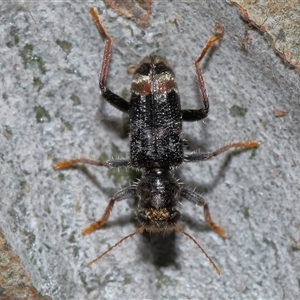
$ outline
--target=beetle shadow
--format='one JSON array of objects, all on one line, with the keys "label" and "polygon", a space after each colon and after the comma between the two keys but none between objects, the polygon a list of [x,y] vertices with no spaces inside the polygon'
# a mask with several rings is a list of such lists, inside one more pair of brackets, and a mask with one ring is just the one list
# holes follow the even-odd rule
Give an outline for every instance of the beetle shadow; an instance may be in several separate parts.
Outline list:
[{"label": "beetle shadow", "polygon": [[203,213],[201,212],[203,211],[199,210],[199,215],[198,212],[196,216],[191,216],[184,213],[182,213],[181,218],[181,222],[185,224],[185,228],[186,227],[190,230],[192,230],[196,232],[204,233],[207,232],[214,232],[208,225],[205,221],[203,221],[199,218],[197,217],[199,216]]},{"label": "beetle shadow", "polygon": [[[231,152],[226,155],[225,154],[225,158],[222,163],[217,174],[214,177],[213,181],[209,183],[205,184],[200,184],[200,186],[199,187],[199,182],[194,181],[190,181],[188,182],[188,186],[193,189],[193,188],[196,189],[197,193],[202,194],[204,194],[210,192],[217,186],[220,181],[224,176],[230,165],[232,159],[242,153],[248,151],[252,151],[256,149],[234,149],[236,150],[231,150]],[[180,171],[179,174],[180,180],[182,176],[180,176]],[[194,162],[190,162],[193,163],[197,163],[196,161]],[[184,182],[183,180],[184,184],[186,184],[185,180]],[[206,162],[204,161],[198,161],[201,162]]]},{"label": "beetle shadow", "polygon": [[[200,152],[198,151],[205,152],[209,145],[210,135],[208,128],[209,120],[206,120],[206,125],[202,122],[197,123],[196,126],[199,126],[199,132],[201,132],[201,137],[196,139],[195,138],[195,134],[193,134],[186,132],[183,133],[184,149],[184,153],[187,154],[192,152],[195,151]],[[191,126],[191,124],[188,125]]]},{"label": "beetle shadow", "polygon": [[[151,234],[145,230],[140,236],[139,234],[138,248],[139,254],[143,261],[147,261],[159,268],[160,267],[164,267],[172,265],[178,267],[178,264],[176,260],[178,253],[176,245],[176,237],[178,233],[173,230],[170,234],[164,235],[159,233],[155,234]],[[129,216],[128,214],[123,216],[117,216],[117,218],[113,220],[108,220],[106,224],[101,227],[95,231],[108,230],[116,230],[125,226],[131,223],[138,227],[136,218],[133,218],[131,213]],[[116,240],[111,242],[117,242]]]},{"label": "beetle shadow", "polygon": [[105,104],[105,100],[104,102],[102,98],[101,99],[103,103],[100,109],[98,110],[97,115],[97,121],[100,128],[101,126],[105,127],[105,130],[111,132],[116,135],[122,139],[125,139],[129,137],[129,115],[125,113],[119,112],[120,116],[116,117],[109,116],[106,114],[102,112],[103,107]]},{"label": "beetle shadow", "polygon": [[175,231],[171,232],[167,234],[156,233],[158,234],[151,234],[148,232],[144,232],[142,235],[143,239],[139,246],[141,255],[144,261],[149,261],[157,267],[164,267],[172,265],[178,265],[176,260],[178,253],[176,245],[176,237],[177,235]]},{"label": "beetle shadow", "polygon": [[[82,165],[75,165],[68,168],[69,169],[77,170],[78,171],[85,175],[93,185],[94,185],[100,190],[104,192],[108,192],[109,194],[112,190],[111,189],[107,189],[103,188],[101,184],[96,175],[89,171],[88,167],[85,167],[87,166],[80,164]],[[102,167],[103,169],[107,169],[106,167]]]}]

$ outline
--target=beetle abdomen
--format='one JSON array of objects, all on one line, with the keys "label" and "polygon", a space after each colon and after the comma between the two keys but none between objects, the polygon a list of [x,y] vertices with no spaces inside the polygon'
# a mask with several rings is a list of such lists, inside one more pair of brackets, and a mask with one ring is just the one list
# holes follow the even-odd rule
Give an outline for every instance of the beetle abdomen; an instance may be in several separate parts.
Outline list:
[{"label": "beetle abdomen", "polygon": [[131,164],[135,167],[151,168],[176,166],[182,163],[183,157],[183,143],[180,134],[181,134],[182,122],[180,101],[174,74],[172,70],[164,59],[155,55],[151,55],[142,60],[133,77],[132,86],[132,92],[129,111],[130,117],[131,147]]}]

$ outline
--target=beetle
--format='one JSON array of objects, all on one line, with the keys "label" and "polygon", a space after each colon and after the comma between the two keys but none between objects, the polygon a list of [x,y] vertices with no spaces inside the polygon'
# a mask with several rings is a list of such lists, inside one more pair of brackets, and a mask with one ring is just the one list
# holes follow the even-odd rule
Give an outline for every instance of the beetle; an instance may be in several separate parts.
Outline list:
[{"label": "beetle", "polygon": [[213,221],[207,204],[199,194],[179,184],[174,175],[174,170],[185,162],[192,162],[208,160],[232,148],[252,149],[258,146],[258,142],[250,140],[244,142],[230,143],[213,152],[184,154],[184,148],[182,136],[182,121],[191,122],[205,119],[209,112],[209,103],[201,70],[199,63],[215,42],[222,38],[224,30],[221,24],[216,24],[216,34],[210,37],[202,51],[194,63],[200,92],[202,97],[203,107],[199,109],[182,109],[174,73],[165,59],[155,54],[151,54],[143,59],[137,67],[133,76],[131,90],[131,97],[129,102],[112,92],[107,86],[106,82],[112,45],[112,40],[105,30],[101,22],[96,9],[90,8],[90,14],[101,35],[105,40],[105,44],[99,83],[100,90],[103,98],[120,111],[129,115],[130,125],[130,159],[110,160],[102,162],[85,158],[80,158],[60,161],[53,166],[54,170],[62,170],[78,164],[86,164],[110,168],[127,167],[142,171],[141,179],[136,183],[114,194],[100,219],[85,228],[82,233],[87,235],[104,225],[107,221],[115,203],[135,196],[138,198],[137,219],[141,225],[136,231],[124,237],[105,252],[88,264],[89,266],[101,258],[126,239],[146,230],[153,233],[167,233],[174,230],[187,236],[199,247],[210,262],[219,275],[219,269],[196,240],[176,224],[180,217],[177,207],[180,198],[184,198],[197,205],[203,206],[205,221],[220,237],[226,238],[225,230]]}]

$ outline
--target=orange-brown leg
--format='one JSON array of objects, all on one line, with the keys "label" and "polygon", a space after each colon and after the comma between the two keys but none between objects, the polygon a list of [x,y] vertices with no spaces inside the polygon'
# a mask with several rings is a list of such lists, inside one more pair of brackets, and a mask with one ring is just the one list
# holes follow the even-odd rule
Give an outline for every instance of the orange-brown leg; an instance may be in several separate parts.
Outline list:
[{"label": "orange-brown leg", "polygon": [[121,111],[125,113],[129,113],[129,104],[126,100],[119,96],[115,94],[106,86],[106,82],[109,64],[112,46],[112,39],[107,33],[103,25],[100,20],[97,10],[94,8],[90,8],[90,13],[93,20],[96,25],[98,30],[100,34],[105,40],[104,52],[102,60],[101,71],[100,69],[99,85],[102,97],[108,101],[112,105]]},{"label": "orange-brown leg", "polygon": [[82,232],[83,235],[86,235],[91,233],[99,228],[105,224],[109,217],[115,202],[115,200],[113,199],[111,199],[104,213],[101,218],[88,226],[84,228],[84,229]]},{"label": "orange-brown leg", "polygon": [[182,110],[182,120],[191,122],[201,120],[207,117],[209,110],[209,102],[202,73],[200,66],[200,62],[208,51],[213,45],[214,43],[223,37],[224,30],[223,26],[219,23],[217,23],[215,29],[215,35],[211,36],[207,42],[199,56],[197,58],[194,63],[195,71],[196,69],[197,80],[199,88],[201,94],[204,107],[200,109],[198,109]]},{"label": "orange-brown leg", "polygon": [[115,202],[118,201],[124,200],[130,198],[134,196],[136,191],[136,187],[134,186],[130,186],[118,192],[113,196],[108,205],[104,213],[100,219],[86,227],[82,232],[83,236],[91,233],[99,228],[104,225],[107,221],[113,208]]},{"label": "orange-brown leg", "polygon": [[[89,234],[96,230],[105,224],[109,217],[115,202],[115,201],[119,201],[130,198],[135,195],[135,189],[134,185],[124,189],[115,194],[110,201],[102,217],[97,221],[88,226],[83,230],[82,234],[85,235]],[[131,163],[127,160],[112,160],[104,162],[101,162],[84,158],[80,158],[76,159],[64,160],[55,164],[53,167],[54,170],[60,170],[72,167],[78,164],[86,164],[98,166],[104,166],[108,168],[111,167],[129,167]]]},{"label": "orange-brown leg", "polygon": [[[184,161],[189,162],[202,161],[207,160],[219,155],[224,152],[232,148],[239,148],[250,149],[258,147],[259,143],[253,140],[242,142],[230,143],[224,146],[213,152],[201,153],[196,153],[185,155]],[[186,188],[181,188],[181,196],[194,203],[203,206],[205,220],[210,227],[223,238],[226,238],[226,234],[223,228],[219,226],[212,220],[209,209],[208,205],[202,197],[196,193]]]},{"label": "orange-brown leg", "polygon": [[216,224],[212,219],[210,213],[208,205],[205,201],[200,195],[193,191],[185,188],[182,188],[180,193],[182,197],[198,205],[203,206],[205,220],[210,227],[220,236],[224,239],[226,238],[226,234],[224,229]]},{"label": "orange-brown leg", "polygon": [[66,169],[78,164],[86,164],[98,166],[102,166],[109,167],[109,166],[108,162],[101,162],[94,160],[83,158],[79,158],[77,159],[73,159],[60,161],[53,166],[54,171],[55,170],[59,170]]},{"label": "orange-brown leg", "polygon": [[61,170],[69,168],[74,166],[78,164],[85,164],[97,166],[103,166],[108,168],[113,167],[117,167],[115,168],[122,167],[129,167],[131,163],[127,160],[111,160],[104,162],[100,162],[96,160],[86,159],[88,158],[79,158],[77,159],[63,160],[56,163],[53,167],[54,170]]},{"label": "orange-brown leg", "polygon": [[189,154],[184,157],[185,162],[189,162],[202,161],[207,160],[219,155],[224,152],[232,148],[237,148],[250,149],[255,148],[259,146],[259,142],[252,140],[247,140],[249,141],[242,142],[230,143],[224,146],[213,152],[201,153],[195,153]]},{"label": "orange-brown leg", "polygon": [[226,238],[226,233],[224,229],[216,224],[212,219],[210,213],[208,205],[205,202],[203,207],[204,213],[204,215],[206,223],[220,236],[224,239]]}]

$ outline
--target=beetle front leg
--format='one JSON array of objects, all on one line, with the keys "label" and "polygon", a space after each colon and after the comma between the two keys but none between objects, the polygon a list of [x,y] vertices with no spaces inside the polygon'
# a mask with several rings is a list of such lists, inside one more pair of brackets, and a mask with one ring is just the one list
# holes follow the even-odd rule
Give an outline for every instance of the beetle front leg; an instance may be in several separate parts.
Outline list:
[{"label": "beetle front leg", "polygon": [[198,194],[188,189],[184,188],[182,188],[180,192],[181,197],[186,199],[196,204],[196,205],[203,206],[203,210],[206,223],[220,236],[224,239],[226,238],[226,233],[224,229],[216,224],[212,219],[211,216],[208,205],[202,197]]},{"label": "beetle front leg", "polygon": [[116,193],[111,199],[104,213],[100,219],[86,227],[82,232],[83,236],[91,233],[99,228],[104,225],[107,221],[113,208],[115,202],[118,201],[124,200],[130,198],[134,196],[136,192],[136,187],[134,186],[130,186]]}]

